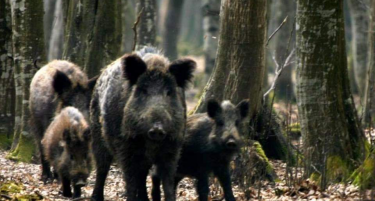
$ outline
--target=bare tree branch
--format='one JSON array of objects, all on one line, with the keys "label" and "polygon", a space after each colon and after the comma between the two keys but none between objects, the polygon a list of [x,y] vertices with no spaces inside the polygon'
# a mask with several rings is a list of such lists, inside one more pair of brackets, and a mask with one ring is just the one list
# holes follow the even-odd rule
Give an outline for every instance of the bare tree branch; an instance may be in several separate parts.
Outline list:
[{"label": "bare tree branch", "polygon": [[139,24],[142,13],[143,13],[144,7],[143,7],[139,13],[135,22],[134,23],[133,27],[132,27],[134,34],[134,41],[132,51],[135,51],[136,46],[137,42],[137,29],[136,29],[138,24]]},{"label": "bare tree branch", "polygon": [[267,47],[270,41],[274,36],[282,27],[287,21],[288,17],[287,15],[286,17],[281,24],[277,27],[275,31],[271,34],[266,43],[266,47]]}]

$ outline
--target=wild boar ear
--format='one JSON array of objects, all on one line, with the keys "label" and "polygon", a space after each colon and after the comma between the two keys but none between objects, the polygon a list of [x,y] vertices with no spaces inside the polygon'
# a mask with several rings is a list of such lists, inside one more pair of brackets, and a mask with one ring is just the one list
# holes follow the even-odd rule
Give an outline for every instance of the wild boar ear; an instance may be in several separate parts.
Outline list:
[{"label": "wild boar ear", "polygon": [[209,101],[208,99],[207,106],[207,112],[209,117],[215,119],[219,117],[222,113],[222,109],[219,102],[214,99],[210,99]]},{"label": "wild boar ear", "polygon": [[66,145],[70,144],[71,140],[70,133],[68,130],[64,130],[63,135],[63,141],[64,141]]},{"label": "wild boar ear", "polygon": [[178,86],[182,88],[186,88],[188,83],[190,82],[193,77],[193,73],[196,68],[196,62],[190,59],[178,59],[170,64],[169,69],[168,69],[171,74],[174,75],[175,78]]},{"label": "wild boar ear", "polygon": [[94,76],[96,77],[92,77],[92,78],[88,80],[88,88],[91,92],[93,90],[96,84],[97,80],[99,77],[100,76]]},{"label": "wild boar ear", "polygon": [[128,55],[122,58],[122,69],[123,67],[124,77],[128,80],[129,80],[130,85],[135,85],[140,75],[142,75],[147,70],[147,66],[145,62],[137,55],[135,54],[130,54],[132,55]]},{"label": "wild boar ear", "polygon": [[241,116],[241,120],[247,117],[249,112],[249,100],[242,100],[236,107],[239,112]]},{"label": "wild boar ear", "polygon": [[85,142],[89,142],[91,139],[91,132],[90,128],[86,128],[83,133],[83,137],[85,141]]},{"label": "wild boar ear", "polygon": [[64,92],[69,91],[72,87],[72,83],[71,81],[66,74],[58,70],[57,70],[53,78],[53,87],[55,91],[58,95],[62,95]]}]

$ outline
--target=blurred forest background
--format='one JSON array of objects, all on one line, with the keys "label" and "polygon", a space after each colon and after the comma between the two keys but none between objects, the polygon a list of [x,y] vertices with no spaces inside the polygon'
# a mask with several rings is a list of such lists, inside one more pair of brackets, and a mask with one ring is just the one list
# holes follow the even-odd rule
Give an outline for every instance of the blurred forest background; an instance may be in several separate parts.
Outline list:
[{"label": "blurred forest background", "polygon": [[[28,107],[29,85],[34,74],[41,66],[55,59],[65,59],[76,63],[86,71],[89,77],[97,76],[101,69],[122,55],[145,46],[158,46],[170,60],[186,56],[193,58],[199,63],[193,85],[186,94],[190,113],[204,112],[205,101],[212,96],[219,100],[228,99],[235,103],[248,97],[251,102],[251,119],[246,136],[250,150],[257,149],[257,157],[261,164],[257,169],[266,169],[264,178],[276,179],[267,158],[281,160],[286,163],[286,172],[292,180],[297,177],[298,167],[303,168],[303,178],[313,178],[319,181],[320,187],[324,189],[332,182],[353,182],[365,189],[375,187],[374,115],[375,37],[375,0],[338,0],[313,2],[302,0],[240,0],[236,2],[229,0],[46,0],[0,0],[0,147],[9,151],[8,158],[27,162],[36,161],[33,140],[28,131]],[[241,170],[232,174],[238,178],[252,178],[258,173],[249,173],[254,167],[244,162],[248,152],[244,151],[236,165]]]}]

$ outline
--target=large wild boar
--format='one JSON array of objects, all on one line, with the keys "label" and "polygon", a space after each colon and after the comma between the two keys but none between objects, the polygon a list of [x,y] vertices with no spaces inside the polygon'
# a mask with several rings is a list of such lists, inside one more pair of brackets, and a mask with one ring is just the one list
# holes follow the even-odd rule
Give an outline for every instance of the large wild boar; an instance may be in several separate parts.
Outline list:
[{"label": "large wild boar", "polygon": [[90,149],[91,139],[89,126],[82,113],[77,109],[73,107],[65,107],[54,119],[49,126],[41,142],[42,143],[45,155],[45,159],[51,164],[54,170],[54,173],[62,183],[62,194],[66,197],[72,197],[72,194],[70,185],[72,184],[74,191],[73,197],[81,197],[81,187],[86,185],[86,181],[89,175],[91,168],[91,153]]},{"label": "large wild boar", "polygon": [[114,156],[123,170],[128,200],[133,201],[148,200],[146,189],[146,178],[152,165],[156,166],[161,175],[161,179],[163,183],[166,201],[175,201],[173,186],[176,167],[185,131],[186,117],[186,110],[184,94],[184,90],[193,76],[192,74],[196,66],[195,62],[189,59],[180,59],[171,63],[154,48],[147,47],[136,53],[126,55],[110,64],[103,72],[99,78],[95,87],[91,104],[91,119],[93,143],[93,151],[96,159],[97,175],[95,186],[92,197],[93,200],[103,200],[103,188],[108,171]]},{"label": "large wild boar", "polygon": [[[240,124],[247,115],[249,106],[248,101],[244,100],[235,106],[229,101],[223,101],[221,105],[216,100],[210,100],[207,104],[207,113],[197,114],[188,117],[187,122],[187,131],[181,153],[181,157],[179,161],[175,181],[175,189],[180,180],[187,177],[197,178],[197,190],[199,197],[199,201],[208,201],[209,185],[208,179],[211,172],[218,178],[223,188],[226,201],[235,201],[232,190],[229,165],[233,157],[240,149],[243,143],[240,134]],[[153,184],[152,193],[153,201],[160,201],[160,172],[156,171],[152,177]]]},{"label": "large wild boar", "polygon": [[29,106],[30,112],[30,127],[35,139],[40,155],[42,167],[42,175],[41,179],[46,182],[47,180],[52,178],[49,162],[45,160],[43,149],[40,143],[46,130],[54,116],[63,108],[67,106],[73,106],[79,109],[88,121],[89,107],[92,90],[95,84],[96,79],[89,80],[83,71],[76,65],[67,61],[59,60],[55,60],[42,67],[35,75],[31,81],[30,90],[30,102]]}]

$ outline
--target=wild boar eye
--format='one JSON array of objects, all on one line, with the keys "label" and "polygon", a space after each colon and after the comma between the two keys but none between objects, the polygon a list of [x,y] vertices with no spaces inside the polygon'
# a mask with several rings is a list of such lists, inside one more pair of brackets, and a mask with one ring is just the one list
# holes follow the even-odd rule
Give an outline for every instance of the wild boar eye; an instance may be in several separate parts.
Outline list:
[{"label": "wild boar eye", "polygon": [[235,126],[239,126],[239,122],[240,124],[239,120],[236,120],[235,122]]},{"label": "wild boar eye", "polygon": [[70,160],[73,160],[74,158],[72,154],[70,154]]},{"label": "wild boar eye", "polygon": [[220,120],[221,121],[217,121],[217,125],[221,127],[222,126],[224,126],[224,122]]},{"label": "wild boar eye", "polygon": [[172,96],[172,90],[167,90],[166,95],[168,96]]}]

